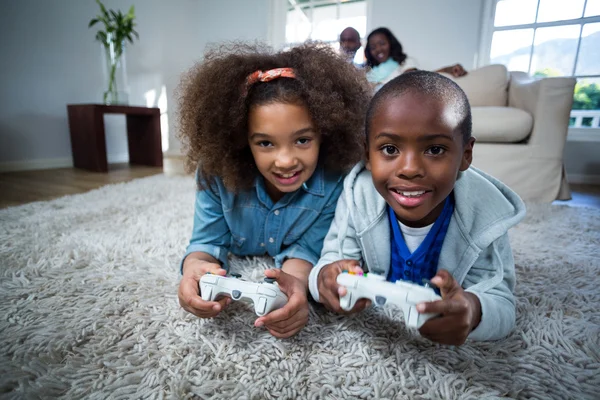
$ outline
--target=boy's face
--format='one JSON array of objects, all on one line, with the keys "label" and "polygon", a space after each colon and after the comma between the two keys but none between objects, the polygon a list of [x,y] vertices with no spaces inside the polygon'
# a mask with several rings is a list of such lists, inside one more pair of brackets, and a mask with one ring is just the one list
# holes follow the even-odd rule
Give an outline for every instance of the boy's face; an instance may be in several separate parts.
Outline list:
[{"label": "boy's face", "polygon": [[297,190],[310,178],[317,167],[321,140],[321,135],[316,131],[307,108],[300,105],[280,103],[272,103],[251,107],[249,114],[249,145],[259,172],[263,175],[268,193],[275,203],[285,194]]},{"label": "boy's face", "polygon": [[456,114],[450,106],[420,94],[406,93],[398,97],[385,99],[376,110],[370,122],[367,168],[371,171],[375,187],[393,209],[398,219],[407,226],[422,227],[433,223],[441,213],[446,198],[452,191],[459,171],[465,171],[471,163],[474,137],[464,146],[462,135],[457,128],[459,121]]}]

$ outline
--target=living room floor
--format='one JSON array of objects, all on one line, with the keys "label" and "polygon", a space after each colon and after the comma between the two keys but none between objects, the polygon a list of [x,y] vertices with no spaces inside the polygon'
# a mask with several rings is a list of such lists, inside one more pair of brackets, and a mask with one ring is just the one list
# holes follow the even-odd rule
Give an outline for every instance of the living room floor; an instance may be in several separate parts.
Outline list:
[{"label": "living room floor", "polygon": [[[20,205],[35,201],[44,201],[63,196],[86,192],[108,184],[124,182],[144,177],[163,173],[168,176],[179,175],[185,175],[182,157],[165,157],[162,168],[131,165],[126,163],[118,164],[109,164],[109,173],[98,173],[72,168],[49,169],[45,170],[10,172],[0,173],[0,208]],[[600,208],[600,185],[571,184],[572,200],[566,201],[555,201],[554,204],[565,204],[573,206],[583,206]]]}]

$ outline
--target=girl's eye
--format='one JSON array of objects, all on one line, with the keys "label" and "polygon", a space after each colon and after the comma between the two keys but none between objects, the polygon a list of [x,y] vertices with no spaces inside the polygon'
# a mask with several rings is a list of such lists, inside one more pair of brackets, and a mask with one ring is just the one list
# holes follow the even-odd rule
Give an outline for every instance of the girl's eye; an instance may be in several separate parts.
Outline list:
[{"label": "girl's eye", "polygon": [[432,146],[425,152],[428,154],[435,155],[435,156],[439,155],[444,154],[446,150],[442,147],[438,146]]},{"label": "girl's eye", "polygon": [[298,144],[302,145],[306,145],[306,144],[310,143],[311,139],[309,138],[299,138],[297,141]]},{"label": "girl's eye", "polygon": [[256,144],[260,147],[268,147],[272,146],[272,143],[268,141],[261,141]]},{"label": "girl's eye", "polygon": [[390,145],[387,145],[382,147],[382,150],[385,155],[392,155],[398,153],[398,149],[394,146]]}]

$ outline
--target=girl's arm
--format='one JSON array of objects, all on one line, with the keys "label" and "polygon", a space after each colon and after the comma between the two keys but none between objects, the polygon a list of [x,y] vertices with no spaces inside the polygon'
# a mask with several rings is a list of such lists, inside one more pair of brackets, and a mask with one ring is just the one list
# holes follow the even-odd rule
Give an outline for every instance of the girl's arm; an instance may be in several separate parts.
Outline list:
[{"label": "girl's arm", "polygon": [[282,270],[286,273],[296,278],[303,284],[306,292],[308,286],[308,277],[313,266],[312,264],[305,260],[293,258],[285,260],[282,266]]},{"label": "girl's arm", "polygon": [[227,253],[230,240],[230,231],[223,215],[223,208],[217,184],[205,190],[198,191],[196,196],[194,222],[191,239],[181,263],[180,269],[182,274],[178,294],[180,305],[187,311],[201,318],[208,318],[216,316],[231,301],[226,298],[211,302],[202,300],[199,291],[199,282],[202,276],[208,272],[220,275],[225,275],[227,271],[221,267],[227,262]]},{"label": "girl's arm", "polygon": [[191,255],[196,254],[193,258],[220,264],[227,270],[228,266],[227,261],[227,256],[231,239],[231,232],[223,214],[223,206],[218,186],[216,183],[208,188],[197,192],[194,207],[194,218],[191,239],[181,263],[181,272],[183,273],[184,266]]}]

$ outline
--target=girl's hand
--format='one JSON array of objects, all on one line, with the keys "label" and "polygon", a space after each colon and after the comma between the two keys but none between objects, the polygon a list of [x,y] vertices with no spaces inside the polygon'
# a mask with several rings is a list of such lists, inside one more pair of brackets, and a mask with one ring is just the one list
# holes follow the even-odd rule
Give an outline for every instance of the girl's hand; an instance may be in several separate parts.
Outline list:
[{"label": "girl's hand", "polygon": [[455,279],[445,270],[439,270],[431,282],[439,288],[442,296],[442,300],[432,302],[417,304],[417,311],[421,313],[429,313],[440,314],[440,317],[428,320],[419,330],[422,336],[439,343],[450,345],[460,345],[465,342],[470,332],[477,327],[481,319],[481,305],[477,296],[472,293],[464,291]]},{"label": "girl's hand", "polygon": [[351,314],[359,312],[370,306],[370,300],[364,299],[359,299],[350,311],[343,310],[340,306],[340,297],[346,295],[347,291],[346,288],[337,284],[337,276],[344,271],[359,273],[363,272],[359,264],[356,260],[341,260],[327,265],[320,270],[318,277],[319,300],[328,310],[342,314]]},{"label": "girl's hand", "polygon": [[265,271],[265,276],[271,278],[275,278],[282,292],[286,294],[288,298],[288,303],[283,307],[273,311],[264,316],[258,318],[255,322],[256,327],[265,326],[272,335],[278,338],[287,338],[292,336],[299,332],[307,323],[309,315],[306,284],[299,279],[279,269],[270,269]]},{"label": "girl's hand", "polygon": [[200,297],[199,290],[199,282],[201,277],[205,274],[209,272],[213,274],[222,276],[226,275],[226,271],[218,264],[196,259],[189,259],[189,255],[184,264],[183,275],[181,279],[178,292],[179,302],[182,308],[200,318],[212,318],[219,314],[231,301],[229,297],[224,297],[216,301],[205,301]]}]

